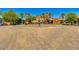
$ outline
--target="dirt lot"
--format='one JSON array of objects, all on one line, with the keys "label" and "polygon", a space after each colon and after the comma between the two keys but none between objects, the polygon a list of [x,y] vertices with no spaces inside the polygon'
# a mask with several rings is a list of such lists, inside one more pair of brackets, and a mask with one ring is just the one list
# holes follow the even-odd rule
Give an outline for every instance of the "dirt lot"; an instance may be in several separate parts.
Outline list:
[{"label": "dirt lot", "polygon": [[5,49],[9,49],[13,50],[17,49],[22,50],[20,49],[25,50],[40,50],[40,49],[44,50],[48,50],[51,49],[49,50],[55,49],[53,50],[57,49],[55,50],[62,49],[60,50],[64,49],[71,50],[75,49],[79,49],[79,26],[69,26],[55,25],[50,25],[52,26],[48,25],[45,25],[41,27],[38,27],[38,25],[26,25],[28,26],[24,25],[17,25],[15,26],[1,26],[0,29],[0,49],[5,50]]}]

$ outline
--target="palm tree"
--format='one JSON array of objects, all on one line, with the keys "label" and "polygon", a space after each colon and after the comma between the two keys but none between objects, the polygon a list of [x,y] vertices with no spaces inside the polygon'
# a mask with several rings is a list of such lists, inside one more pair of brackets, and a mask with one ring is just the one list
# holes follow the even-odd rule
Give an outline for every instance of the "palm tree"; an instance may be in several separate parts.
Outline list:
[{"label": "palm tree", "polygon": [[24,20],[23,22],[24,18],[23,20],[24,16],[24,13],[20,13],[21,23],[24,24]]},{"label": "palm tree", "polygon": [[3,13],[0,9],[0,25],[4,24],[3,23],[3,19],[2,18]]},{"label": "palm tree", "polygon": [[50,13],[42,13],[42,17],[44,18],[45,23],[49,23],[49,18],[51,18],[52,14]]},{"label": "palm tree", "polygon": [[65,18],[65,14],[63,13],[62,12],[60,16],[62,20],[62,22],[64,25]]},{"label": "palm tree", "polygon": [[24,13],[20,13],[20,17],[23,18],[24,17]]},{"label": "palm tree", "polygon": [[0,15],[2,16],[3,13],[0,9]]},{"label": "palm tree", "polygon": [[50,12],[49,14],[49,18],[51,18],[51,16],[53,16]]},{"label": "palm tree", "polygon": [[33,16],[29,13],[27,13],[25,14],[26,18],[26,21],[30,23],[31,23],[31,16]]},{"label": "palm tree", "polygon": [[63,13],[60,15],[62,19],[65,19],[65,14]]}]

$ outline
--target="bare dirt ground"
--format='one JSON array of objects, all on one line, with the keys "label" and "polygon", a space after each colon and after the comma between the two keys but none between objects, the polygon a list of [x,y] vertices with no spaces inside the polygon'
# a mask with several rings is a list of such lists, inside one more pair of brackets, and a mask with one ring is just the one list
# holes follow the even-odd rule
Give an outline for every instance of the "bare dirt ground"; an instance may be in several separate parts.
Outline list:
[{"label": "bare dirt ground", "polygon": [[0,49],[3,50],[11,50],[9,49],[14,50],[18,49],[21,50],[68,50],[79,49],[79,26],[70,26],[56,25],[41,25],[41,27],[38,27],[38,25],[17,25],[15,26],[1,26],[0,29]]}]

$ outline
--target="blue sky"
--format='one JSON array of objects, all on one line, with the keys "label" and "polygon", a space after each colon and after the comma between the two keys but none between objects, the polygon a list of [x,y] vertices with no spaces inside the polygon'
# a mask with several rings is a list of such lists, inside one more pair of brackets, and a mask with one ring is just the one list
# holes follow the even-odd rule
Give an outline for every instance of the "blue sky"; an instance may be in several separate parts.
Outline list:
[{"label": "blue sky", "polygon": [[38,15],[39,15],[45,12],[49,12],[53,14],[53,17],[56,17],[54,18],[59,17],[60,14],[63,13],[68,14],[66,13],[72,12],[77,13],[75,14],[79,15],[79,8],[0,8],[0,10],[2,10],[4,12],[10,9],[14,10],[16,13],[23,13],[21,12],[26,13],[30,13],[35,16]]}]

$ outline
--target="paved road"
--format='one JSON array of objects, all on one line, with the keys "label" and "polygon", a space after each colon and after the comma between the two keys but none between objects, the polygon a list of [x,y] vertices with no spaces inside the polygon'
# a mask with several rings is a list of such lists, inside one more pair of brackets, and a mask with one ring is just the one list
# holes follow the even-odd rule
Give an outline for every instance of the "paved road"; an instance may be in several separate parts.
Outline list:
[{"label": "paved road", "polygon": [[53,50],[57,49],[55,50],[61,49],[61,50],[63,49],[68,50],[68,49],[72,50],[75,49],[79,49],[79,26],[66,26],[58,25],[54,26],[56,25],[51,26],[53,25],[49,26],[51,25],[46,25],[42,27],[38,27],[38,26],[37,24],[35,28],[35,25],[26,25],[28,26],[22,25],[18,25],[16,26],[1,26],[0,29],[0,49],[4,50],[6,49],[13,50],[17,49],[22,50],[20,49],[25,50],[40,50],[40,49],[44,50],[48,50],[51,49],[49,50],[55,49]]}]

